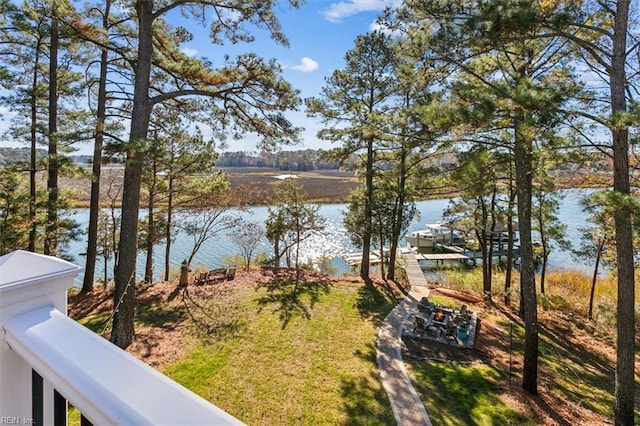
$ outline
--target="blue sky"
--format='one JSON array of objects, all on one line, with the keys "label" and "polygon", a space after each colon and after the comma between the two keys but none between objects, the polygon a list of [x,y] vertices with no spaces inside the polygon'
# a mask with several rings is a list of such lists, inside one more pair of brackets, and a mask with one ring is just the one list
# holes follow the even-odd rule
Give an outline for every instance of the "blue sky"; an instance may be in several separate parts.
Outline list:
[{"label": "blue sky", "polygon": [[[276,9],[284,33],[289,38],[289,48],[281,46],[272,41],[265,32],[253,31],[258,40],[250,44],[217,46],[209,44],[206,30],[199,31],[192,27],[188,27],[194,34],[194,41],[185,44],[185,51],[196,56],[209,56],[213,58],[222,54],[228,54],[232,57],[239,53],[254,52],[266,59],[275,58],[284,68],[283,77],[301,92],[302,98],[317,96],[325,82],[325,78],[331,75],[333,71],[344,67],[344,57],[347,51],[353,48],[355,38],[374,29],[376,18],[386,6],[400,4],[399,0],[309,0],[297,10],[284,3]],[[300,111],[287,114],[296,127],[305,127],[301,143],[284,149],[332,148],[331,142],[318,140],[316,134],[320,127],[318,121],[306,117],[303,105]],[[228,151],[252,151],[256,149],[257,136],[247,135],[246,139],[239,141],[229,141]],[[206,51],[215,48],[215,53]]]},{"label": "blue sky", "polygon": [[[333,71],[344,67],[344,56],[353,46],[355,38],[374,29],[376,18],[385,7],[399,4],[401,0],[308,0],[298,9],[291,8],[286,0],[281,2],[276,11],[284,33],[289,40],[289,48],[281,46],[271,40],[265,31],[251,31],[258,38],[254,43],[234,45],[214,45],[209,41],[207,29],[192,21],[177,20],[170,24],[186,26],[194,35],[193,40],[184,45],[185,52],[191,55],[208,57],[218,66],[223,55],[234,57],[241,53],[254,52],[266,59],[275,59],[284,66],[283,77],[299,90],[302,98],[317,96],[325,82],[326,77],[330,76]],[[329,149],[333,146],[330,142],[317,139],[316,134],[320,127],[319,121],[306,117],[303,104],[299,111],[288,113],[288,117],[296,127],[305,127],[301,143],[284,149]],[[259,138],[255,135],[248,135],[245,139],[238,141],[229,140],[226,151],[255,151]],[[0,107],[0,132],[6,131],[8,127],[7,119],[12,115],[5,107]],[[76,154],[90,155],[92,151],[92,143],[78,145],[79,150]],[[3,140],[2,146],[26,146],[19,143]]]}]

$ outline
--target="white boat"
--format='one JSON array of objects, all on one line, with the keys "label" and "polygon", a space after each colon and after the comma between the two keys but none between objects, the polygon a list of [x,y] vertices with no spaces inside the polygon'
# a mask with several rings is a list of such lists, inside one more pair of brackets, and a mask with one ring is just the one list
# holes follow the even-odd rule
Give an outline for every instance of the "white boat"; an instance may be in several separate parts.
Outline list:
[{"label": "white boat", "polygon": [[464,241],[463,237],[456,231],[440,223],[434,224],[427,224],[426,229],[412,232],[404,236],[406,242],[413,247],[433,247],[437,244],[456,246],[463,245]]}]

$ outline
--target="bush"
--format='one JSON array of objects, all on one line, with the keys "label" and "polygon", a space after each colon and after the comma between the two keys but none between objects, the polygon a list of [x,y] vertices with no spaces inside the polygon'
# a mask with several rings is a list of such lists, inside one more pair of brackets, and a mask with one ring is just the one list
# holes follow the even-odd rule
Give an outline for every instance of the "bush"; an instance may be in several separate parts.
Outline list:
[{"label": "bush", "polygon": [[317,261],[317,266],[318,272],[331,275],[335,274],[336,270],[335,266],[333,264],[333,258],[325,254],[323,254]]}]

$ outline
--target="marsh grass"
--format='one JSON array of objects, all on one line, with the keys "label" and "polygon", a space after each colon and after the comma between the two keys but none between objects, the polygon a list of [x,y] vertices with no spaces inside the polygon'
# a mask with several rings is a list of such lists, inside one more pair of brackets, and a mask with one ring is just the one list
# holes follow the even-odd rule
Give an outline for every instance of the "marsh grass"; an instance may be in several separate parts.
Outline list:
[{"label": "marsh grass", "polygon": [[[569,312],[587,318],[590,291],[591,287],[591,276],[580,271],[562,270],[547,271],[545,282],[545,294],[541,294],[538,287],[539,305],[542,309]],[[615,277],[611,275],[607,275],[598,278],[595,289],[593,315],[596,322],[608,325],[615,325],[617,293],[617,283]],[[469,268],[457,267],[439,268],[437,272],[439,281],[438,285],[444,285],[448,287],[478,295],[482,294],[482,274],[480,268]],[[500,268],[496,268],[493,273],[492,282],[492,297],[503,299],[505,294],[505,282],[504,273]],[[516,271],[512,279],[510,295],[514,304],[518,304],[519,294],[519,275]],[[637,309],[636,316],[637,324],[640,325],[640,271],[636,276],[636,303]],[[540,276],[536,280],[539,288]]]}]

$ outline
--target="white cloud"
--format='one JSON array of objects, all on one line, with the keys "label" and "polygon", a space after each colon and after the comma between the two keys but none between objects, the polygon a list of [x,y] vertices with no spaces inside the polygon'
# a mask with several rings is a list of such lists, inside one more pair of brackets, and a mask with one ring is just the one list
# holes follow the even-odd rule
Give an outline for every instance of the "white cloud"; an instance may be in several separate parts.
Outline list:
[{"label": "white cloud", "polygon": [[195,57],[198,52],[196,49],[194,49],[187,47],[183,47],[181,50],[184,54],[190,57]]},{"label": "white cloud", "polygon": [[400,4],[402,0],[349,0],[336,3],[332,3],[329,8],[323,11],[323,15],[326,20],[336,23],[342,22],[344,18],[363,12],[382,11],[385,7],[392,6],[396,6]]},{"label": "white cloud", "polygon": [[377,31],[391,36],[401,33],[398,31],[393,30],[386,26],[382,25],[376,21],[375,21],[370,24],[369,29],[372,32]]},{"label": "white cloud", "polygon": [[314,71],[319,67],[318,62],[312,59],[307,57],[303,57],[300,63],[291,67],[292,70],[303,72],[305,73]]}]

